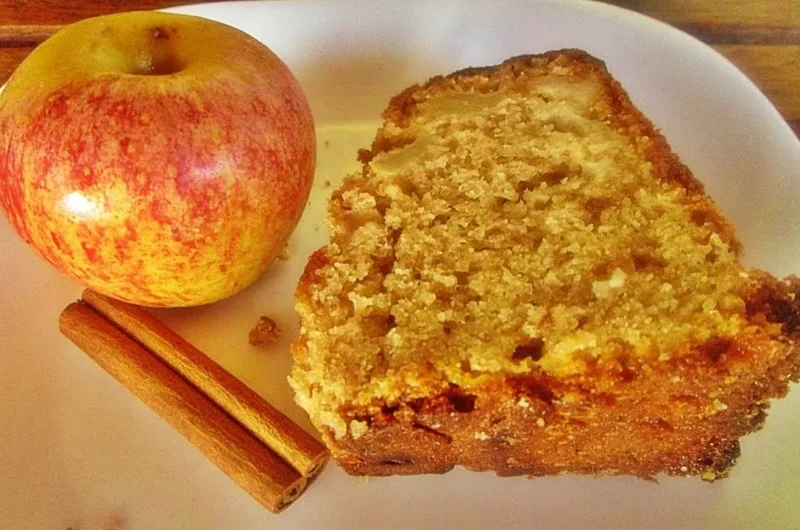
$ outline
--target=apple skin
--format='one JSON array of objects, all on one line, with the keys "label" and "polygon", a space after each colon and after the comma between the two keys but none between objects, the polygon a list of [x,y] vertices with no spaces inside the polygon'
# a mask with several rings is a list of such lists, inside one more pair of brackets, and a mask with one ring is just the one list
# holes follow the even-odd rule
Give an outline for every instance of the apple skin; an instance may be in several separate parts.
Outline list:
[{"label": "apple skin", "polygon": [[0,202],[17,233],[51,264],[88,287],[116,298],[141,305],[165,307],[203,305],[230,296],[254,282],[283,248],[307,204],[315,167],[314,123],[306,97],[289,69],[266,47],[237,29],[197,17],[151,12],[135,12],[87,19],[63,29],[37,48],[14,73],[0,97]]}]

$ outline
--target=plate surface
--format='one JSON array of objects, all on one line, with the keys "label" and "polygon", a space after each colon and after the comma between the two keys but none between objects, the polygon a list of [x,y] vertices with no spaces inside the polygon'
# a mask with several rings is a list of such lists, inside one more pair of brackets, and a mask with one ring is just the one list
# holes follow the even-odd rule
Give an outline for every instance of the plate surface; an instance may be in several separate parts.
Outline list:
[{"label": "plate surface", "polygon": [[[14,235],[7,221],[0,224],[0,296],[3,300],[0,326],[0,511],[3,528],[92,530],[117,523],[120,529],[425,528],[694,529],[800,528],[800,443],[800,388],[774,404],[764,430],[743,440],[743,454],[729,479],[711,485],[696,479],[661,478],[659,485],[627,477],[604,478],[572,477],[502,479],[459,469],[444,475],[358,481],[331,465],[303,498],[279,517],[268,514],[170,428],[56,332],[60,309],[80,295],[80,287],[53,271]],[[276,264],[256,285],[232,299],[204,308],[159,312],[172,326],[308,429],[306,415],[293,404],[286,378],[291,364],[287,346],[297,332],[291,292],[310,252],[325,242],[324,208],[332,187],[355,166],[356,150],[369,145],[379,114],[389,97],[408,85],[462,67],[496,63],[512,55],[566,47],[580,47],[601,58],[639,106],[659,127],[740,231],[749,264],[783,275],[800,269],[800,143],[764,96],[738,70],[708,47],[670,27],[620,9],[592,2],[461,3],[392,2],[356,3],[319,2],[228,3],[183,7],[174,11],[208,17],[239,27],[269,45],[294,71],[309,95],[319,128],[319,167],[311,204],[291,242],[291,261]],[[284,340],[268,351],[248,346],[247,333],[260,315],[271,315],[284,329]]]}]

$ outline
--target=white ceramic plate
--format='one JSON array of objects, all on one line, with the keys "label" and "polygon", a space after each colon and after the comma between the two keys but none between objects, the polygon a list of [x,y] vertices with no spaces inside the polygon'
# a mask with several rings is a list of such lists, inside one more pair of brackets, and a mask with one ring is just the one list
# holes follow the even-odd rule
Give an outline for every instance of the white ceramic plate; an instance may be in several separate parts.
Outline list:
[{"label": "white ceramic plate", "polygon": [[[410,528],[709,529],[800,528],[800,443],[800,388],[773,406],[765,429],[742,442],[743,455],[729,479],[711,485],[696,479],[662,478],[659,485],[625,477],[598,479],[579,477],[497,479],[494,475],[457,470],[442,476],[374,479],[364,484],[331,465],[300,501],[278,517],[261,508],[177,434],[57,333],[56,318],[62,307],[78,296],[81,288],[55,272],[19,241],[4,220],[0,225],[0,297],[3,301],[0,343],[0,527],[18,529],[98,529],[117,520],[125,530],[308,528]],[[292,261],[277,264],[258,284],[235,298],[201,309],[162,312],[163,317],[187,337],[304,426],[309,422],[295,405],[285,379],[290,367],[288,344],[298,331],[290,297],[307,255],[326,239],[322,215],[330,187],[355,165],[356,149],[369,144],[378,115],[390,96],[412,83],[466,66],[492,64],[512,55],[565,47],[581,47],[605,60],[639,107],[662,128],[670,142],[737,226],[747,249],[746,260],[780,275],[800,270],[800,143],[763,95],[739,71],[708,47],[665,25],[620,9],[592,2],[456,3],[375,2],[362,4],[294,1],[189,6],[175,11],[209,17],[243,29],[269,45],[290,65],[307,91],[319,126],[319,170],[312,203],[291,243]],[[272,315],[284,328],[284,340],[268,352],[248,346],[247,332],[261,314]]]}]

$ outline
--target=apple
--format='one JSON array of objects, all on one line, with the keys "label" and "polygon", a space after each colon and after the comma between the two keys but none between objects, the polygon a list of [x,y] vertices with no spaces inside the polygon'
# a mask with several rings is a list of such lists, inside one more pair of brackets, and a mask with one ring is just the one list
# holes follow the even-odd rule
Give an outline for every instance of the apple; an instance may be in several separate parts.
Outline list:
[{"label": "apple", "polygon": [[315,140],[313,118],[304,93],[287,66],[265,46],[237,29],[199,17],[153,12],[132,12],[88,19],[66,27],[36,48],[14,73],[0,97],[0,202],[16,232],[50,263],[87,287],[119,299],[147,306],[191,306],[209,303],[232,295],[254,282],[283,248],[307,204],[315,167]]}]

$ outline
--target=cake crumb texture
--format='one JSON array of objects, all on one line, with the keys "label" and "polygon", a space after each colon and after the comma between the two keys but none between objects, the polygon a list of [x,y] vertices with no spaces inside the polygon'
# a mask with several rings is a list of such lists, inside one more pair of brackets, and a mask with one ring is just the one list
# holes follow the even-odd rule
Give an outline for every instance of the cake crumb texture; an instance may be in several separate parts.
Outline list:
[{"label": "cake crumb texture", "polygon": [[363,172],[349,176],[333,195],[329,207],[330,244],[312,255],[296,294],[302,327],[290,383],[342,467],[355,474],[442,472],[457,464],[509,474],[587,473],[650,476],[660,472],[722,477],[738,453],[738,437],[761,426],[768,398],[782,396],[798,374],[796,280],[780,280],[740,265],[741,246],[733,229],[653,125],[635,107],[601,62],[579,50],[566,50],[510,59],[499,66],[464,70],[408,89],[392,99],[371,148],[360,152]]}]

